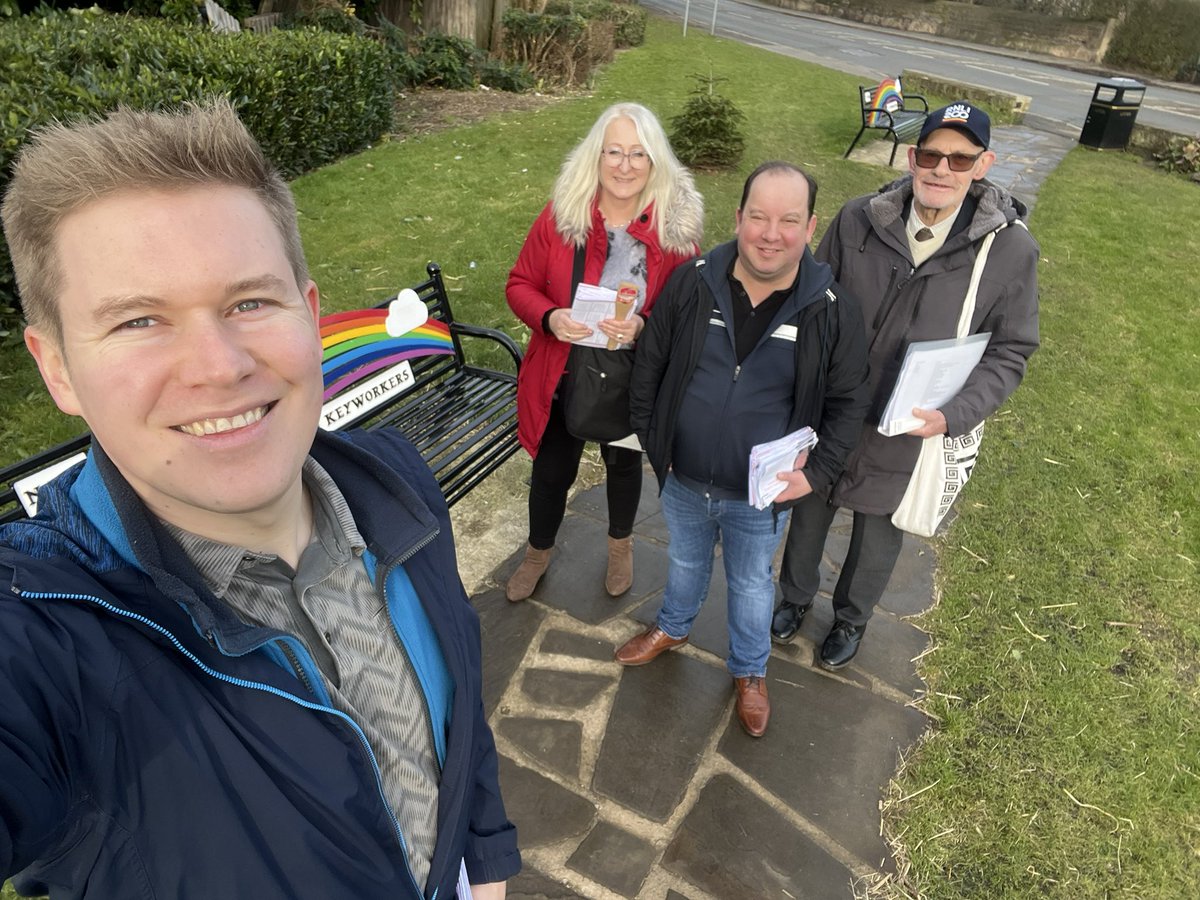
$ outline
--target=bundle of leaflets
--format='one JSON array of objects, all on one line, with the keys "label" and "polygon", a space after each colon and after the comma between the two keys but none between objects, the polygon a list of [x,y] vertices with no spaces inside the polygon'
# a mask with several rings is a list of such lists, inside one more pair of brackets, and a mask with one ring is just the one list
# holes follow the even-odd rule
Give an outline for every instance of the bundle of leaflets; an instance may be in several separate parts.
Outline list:
[{"label": "bundle of leaflets", "polygon": [[788,483],[777,478],[778,473],[792,470],[798,454],[815,446],[819,438],[812,429],[807,426],[776,440],[755,445],[751,449],[749,464],[749,501],[757,509],[766,509],[780,493],[788,487]]}]

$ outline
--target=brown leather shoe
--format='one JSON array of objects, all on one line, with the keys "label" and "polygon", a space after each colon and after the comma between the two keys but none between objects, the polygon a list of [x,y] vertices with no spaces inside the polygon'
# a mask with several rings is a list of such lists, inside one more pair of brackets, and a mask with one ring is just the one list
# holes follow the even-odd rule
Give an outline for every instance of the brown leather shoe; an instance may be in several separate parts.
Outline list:
[{"label": "brown leather shoe", "polygon": [[610,536],[608,540],[608,559],[605,586],[607,593],[611,596],[616,597],[622,595],[630,589],[633,579],[633,540],[632,536],[621,539],[615,539]]},{"label": "brown leather shoe", "polygon": [[614,656],[617,661],[626,666],[640,666],[648,663],[664,652],[688,642],[688,636],[676,639],[671,637],[652,624],[646,631],[630,639],[615,652]]},{"label": "brown leather shoe", "polygon": [[741,727],[752,737],[761,737],[766,731],[770,715],[770,705],[764,678],[757,676],[734,678],[736,697],[736,711]]},{"label": "brown leather shoe", "polygon": [[541,549],[536,549],[527,544],[525,556],[521,564],[510,578],[506,586],[506,597],[511,602],[518,602],[527,599],[533,592],[548,566],[553,548]]}]

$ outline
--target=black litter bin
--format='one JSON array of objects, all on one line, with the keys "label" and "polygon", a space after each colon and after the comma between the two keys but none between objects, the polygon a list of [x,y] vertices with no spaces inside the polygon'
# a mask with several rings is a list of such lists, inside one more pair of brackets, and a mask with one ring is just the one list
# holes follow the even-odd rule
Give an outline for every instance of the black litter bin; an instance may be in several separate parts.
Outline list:
[{"label": "black litter bin", "polygon": [[1145,85],[1131,78],[1115,77],[1097,83],[1079,140],[1083,145],[1101,149],[1124,149],[1128,144],[1145,89]]}]

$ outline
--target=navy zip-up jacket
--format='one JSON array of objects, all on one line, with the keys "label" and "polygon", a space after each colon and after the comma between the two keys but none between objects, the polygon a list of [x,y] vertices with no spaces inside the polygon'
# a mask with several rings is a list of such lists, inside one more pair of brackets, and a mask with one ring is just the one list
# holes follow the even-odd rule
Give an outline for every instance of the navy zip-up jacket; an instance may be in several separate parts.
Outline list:
[{"label": "navy zip-up jacket", "polygon": [[461,860],[474,884],[506,880],[521,868],[515,833],[500,799],[495,746],[482,709],[478,621],[458,578],[448,514],[441,492],[415,448],[396,433],[380,431],[318,436],[311,452],[343,492],[367,544],[385,622],[396,629],[423,686],[441,766],[437,839],[426,891],[419,890],[409,870],[399,827],[383,794],[373,754],[357,724],[331,706],[315,664],[298,640],[279,631],[244,624],[207,591],[198,572],[97,446],[86,463],[39,490],[39,516],[0,530],[0,782],[0,878],[18,873],[17,886],[50,891],[55,898],[313,898],[453,898]]},{"label": "navy zip-up jacket", "polygon": [[727,274],[738,250],[734,240],[675,270],[639,339],[630,392],[631,422],[662,485],[670,469],[720,496],[745,498],[749,453],[752,444],[774,439],[807,425],[821,438],[804,469],[815,493],[826,496],[858,438],[868,406],[866,343],[859,305],[833,281],[830,269],[805,250],[795,288],[777,312],[766,333],[739,367],[729,324],[733,317]]}]

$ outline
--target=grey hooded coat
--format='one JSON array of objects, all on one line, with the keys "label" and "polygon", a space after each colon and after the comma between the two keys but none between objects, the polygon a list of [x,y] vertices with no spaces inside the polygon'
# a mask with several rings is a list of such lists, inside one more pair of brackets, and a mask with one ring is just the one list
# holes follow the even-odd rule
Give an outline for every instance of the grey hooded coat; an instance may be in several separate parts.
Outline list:
[{"label": "grey hooded coat", "polygon": [[[860,300],[869,348],[871,408],[859,440],[829,498],[833,505],[871,514],[891,515],[899,504],[919,454],[921,439],[910,435],[883,437],[876,429],[910,342],[954,337],[980,241],[988,233],[1025,216],[1025,205],[986,179],[974,182],[944,246],[915,270],[904,227],[912,196],[911,177],[905,177],[875,194],[848,202],[835,217],[818,248],[816,258],[829,263],[838,282]],[[950,435],[964,434],[996,410],[1021,382],[1028,358],[1038,346],[1037,243],[1024,227],[1006,227],[996,235],[980,284],[970,333],[992,332],[983,357],[960,392],[942,408]]]}]

